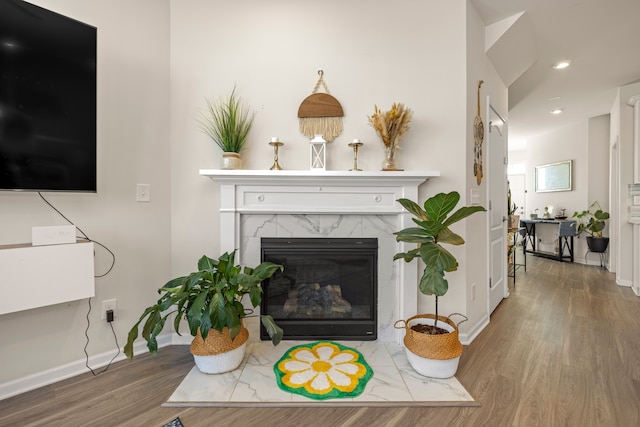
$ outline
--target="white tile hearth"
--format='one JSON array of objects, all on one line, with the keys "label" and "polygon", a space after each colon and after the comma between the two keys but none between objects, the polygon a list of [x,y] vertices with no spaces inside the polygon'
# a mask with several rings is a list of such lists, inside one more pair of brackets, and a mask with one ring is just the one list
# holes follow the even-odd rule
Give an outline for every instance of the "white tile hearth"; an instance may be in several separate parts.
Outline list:
[{"label": "white tile hearth", "polygon": [[357,349],[364,357],[375,373],[361,395],[355,398],[323,400],[319,401],[282,391],[277,385],[273,366],[289,348],[303,342],[297,341],[284,341],[275,348],[270,342],[254,342],[249,344],[243,364],[233,372],[216,375],[202,374],[194,367],[163,406],[208,406],[231,407],[272,406],[365,406],[372,405],[381,406],[477,406],[476,402],[455,377],[447,379],[428,378],[415,373],[409,365],[402,346],[394,343],[377,341],[336,341],[343,345]]}]

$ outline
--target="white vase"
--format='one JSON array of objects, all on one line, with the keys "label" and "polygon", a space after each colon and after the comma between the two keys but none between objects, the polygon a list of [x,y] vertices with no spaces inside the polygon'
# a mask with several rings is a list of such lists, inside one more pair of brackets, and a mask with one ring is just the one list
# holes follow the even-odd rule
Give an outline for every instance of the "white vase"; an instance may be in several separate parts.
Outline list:
[{"label": "white vase", "polygon": [[221,160],[221,169],[229,170],[242,169],[242,160],[239,153],[231,152],[223,152]]}]

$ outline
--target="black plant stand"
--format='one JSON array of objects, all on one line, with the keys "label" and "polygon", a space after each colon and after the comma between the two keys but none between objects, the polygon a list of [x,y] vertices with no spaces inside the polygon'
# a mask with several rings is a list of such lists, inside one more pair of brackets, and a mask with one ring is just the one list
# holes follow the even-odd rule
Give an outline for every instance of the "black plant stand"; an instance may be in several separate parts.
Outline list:
[{"label": "black plant stand", "polygon": [[588,248],[585,254],[585,264],[588,265],[588,257],[587,259],[588,254],[593,253],[598,254],[600,259],[600,265],[601,269],[606,267],[606,263],[608,259],[607,257],[608,253],[606,251],[604,252],[593,252],[590,250]]}]

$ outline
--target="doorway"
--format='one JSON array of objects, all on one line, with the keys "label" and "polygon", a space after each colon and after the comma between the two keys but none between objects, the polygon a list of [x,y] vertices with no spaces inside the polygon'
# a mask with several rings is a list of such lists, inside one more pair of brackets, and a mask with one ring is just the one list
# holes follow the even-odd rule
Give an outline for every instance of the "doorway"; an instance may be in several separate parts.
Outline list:
[{"label": "doorway", "polygon": [[491,104],[487,97],[487,109],[488,115],[486,131],[488,165],[489,231],[489,271],[490,275],[489,282],[489,313],[491,314],[502,300],[508,296],[507,253],[507,180],[507,122],[499,112]]}]

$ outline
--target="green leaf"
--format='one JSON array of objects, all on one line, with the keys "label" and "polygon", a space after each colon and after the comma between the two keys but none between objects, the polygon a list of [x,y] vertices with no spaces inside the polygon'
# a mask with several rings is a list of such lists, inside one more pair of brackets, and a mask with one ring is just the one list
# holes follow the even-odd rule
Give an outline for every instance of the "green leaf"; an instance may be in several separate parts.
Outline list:
[{"label": "green leaf", "polygon": [[420,244],[434,241],[434,235],[429,233],[422,228],[414,227],[409,227],[411,228],[406,228],[397,232],[393,233],[396,237],[396,241],[400,241],[410,243],[415,243]]},{"label": "green leaf", "polygon": [[409,199],[402,198],[397,200],[403,207],[406,210],[412,214],[420,220],[424,221],[429,220],[429,217],[425,211],[416,203]]},{"label": "green leaf", "polygon": [[152,331],[156,323],[160,321],[161,315],[160,311],[154,305],[154,308],[147,319],[143,327],[142,333],[142,337],[149,341],[149,339]]},{"label": "green leaf", "polygon": [[458,210],[447,219],[443,224],[448,227],[448,226],[461,220],[477,212],[487,211],[484,207],[480,206],[466,206],[468,207],[463,207]]},{"label": "green leaf", "polygon": [[275,322],[271,315],[261,315],[261,322],[272,341],[273,345],[275,346],[279,344],[283,337],[283,330]]},{"label": "green leaf", "polygon": [[444,277],[444,273],[443,271],[433,267],[426,267],[420,281],[419,286],[422,293],[426,295],[432,295],[441,296],[445,295],[448,290],[448,281]]},{"label": "green leaf", "polygon": [[429,243],[430,244],[425,244],[420,247],[420,252],[422,260],[428,268],[436,268],[437,270],[450,272],[457,270],[458,263],[454,256],[440,245]]},{"label": "green leaf", "polygon": [[266,279],[271,277],[277,270],[284,271],[284,266],[276,264],[269,262],[263,262],[254,269],[251,275],[259,282],[261,282]]},{"label": "green leaf", "polygon": [[218,261],[216,260],[203,255],[199,260],[198,263],[198,269],[199,271],[208,270],[212,270],[216,268],[218,264]]},{"label": "green leaf", "polygon": [[215,329],[221,331],[226,324],[225,302],[224,297],[220,294],[214,294],[211,300],[210,307],[210,314],[211,326]]},{"label": "green leaf", "polygon": [[200,292],[195,299],[189,309],[187,315],[193,318],[198,318],[202,316],[203,312],[203,308],[207,301],[208,294],[205,292]]},{"label": "green leaf", "polygon": [[431,221],[420,221],[413,217],[413,222],[423,229],[427,235],[436,236],[444,227],[442,223]]},{"label": "green leaf", "polygon": [[413,259],[420,256],[419,248],[415,248],[405,253],[398,253],[394,255],[393,259],[394,261],[398,259],[403,259],[407,262],[409,262]]},{"label": "green leaf", "polygon": [[465,243],[463,238],[457,234],[452,232],[449,228],[444,228],[437,236],[438,243],[445,243],[453,245],[461,245]]},{"label": "green leaf", "polygon": [[133,358],[134,354],[133,348],[134,342],[137,339],[138,335],[138,326],[139,322],[128,332],[127,342],[124,347],[124,352],[128,359],[130,360]]},{"label": "green leaf", "polygon": [[254,286],[252,287],[251,287],[249,295],[251,303],[253,307],[258,307],[256,306],[260,305],[263,292],[262,288],[259,286]]},{"label": "green leaf", "polygon": [[436,223],[443,223],[449,212],[451,212],[455,207],[460,199],[460,194],[454,191],[447,194],[443,193],[439,193],[425,201],[424,205],[424,209],[429,219]]}]

